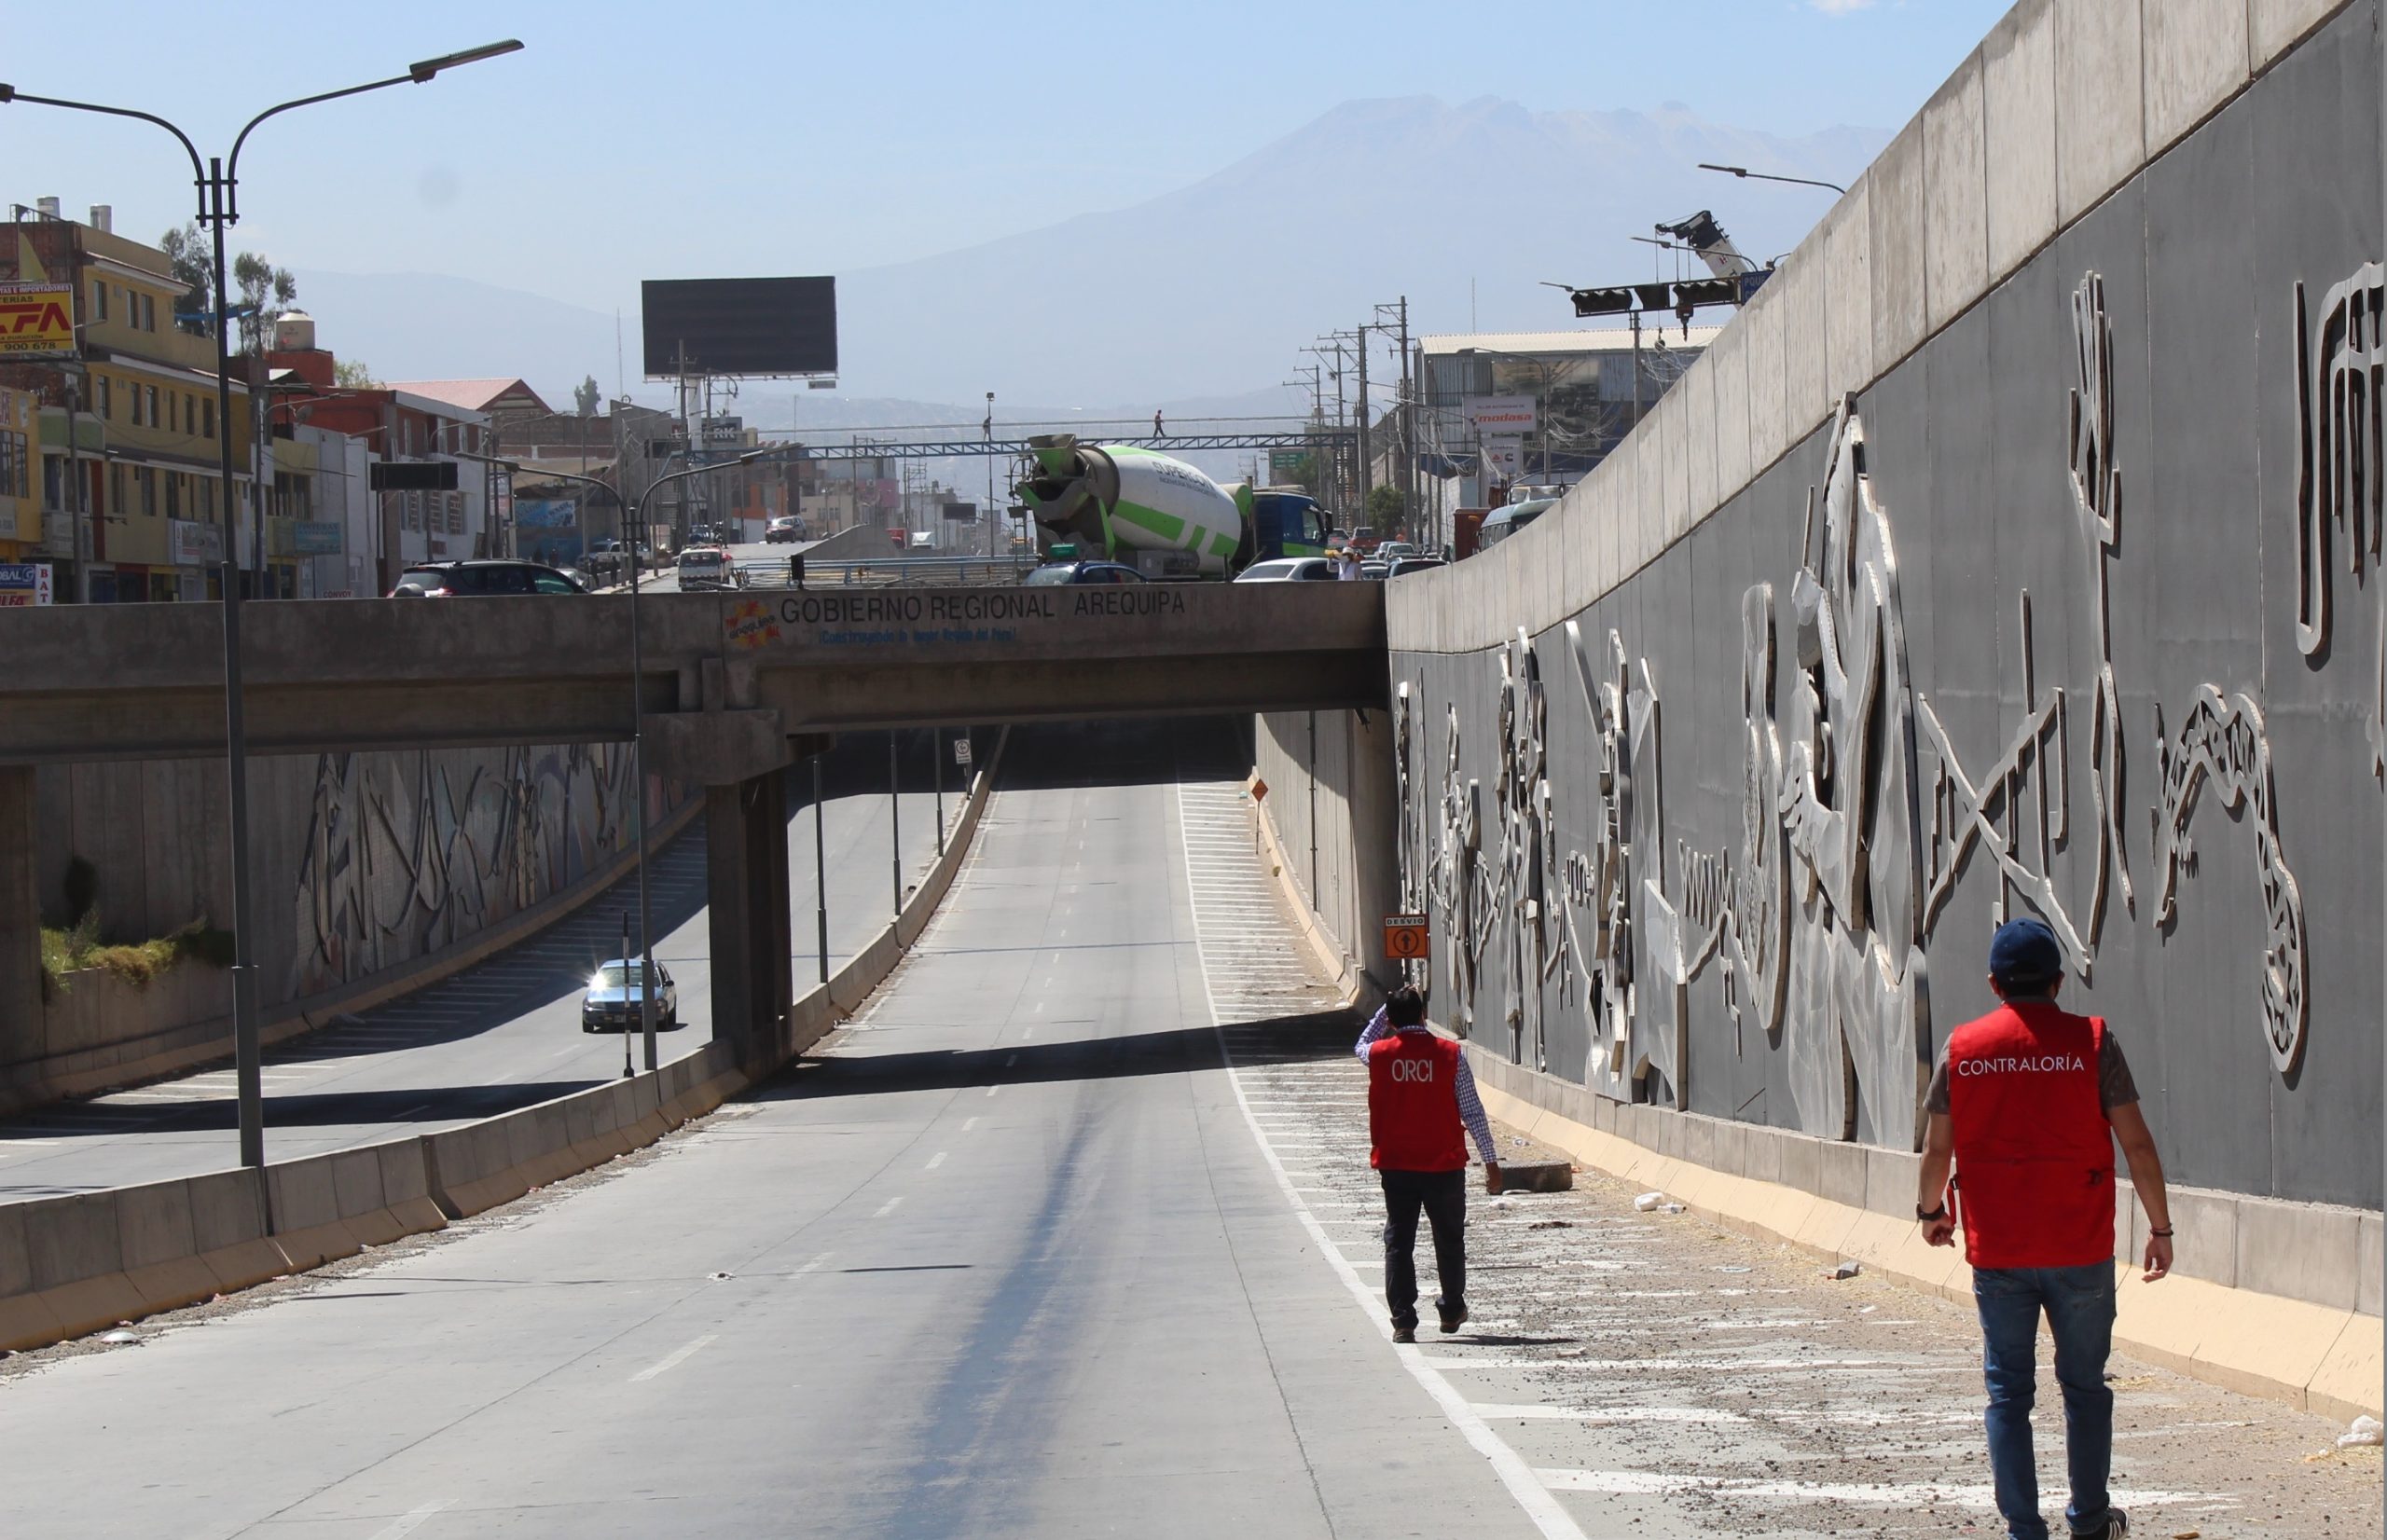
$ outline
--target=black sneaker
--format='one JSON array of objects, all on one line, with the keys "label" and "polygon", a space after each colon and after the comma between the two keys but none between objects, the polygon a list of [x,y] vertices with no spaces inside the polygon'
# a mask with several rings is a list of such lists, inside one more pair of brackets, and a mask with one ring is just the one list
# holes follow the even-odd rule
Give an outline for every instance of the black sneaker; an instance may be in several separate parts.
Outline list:
[{"label": "black sneaker", "polygon": [[2120,1508],[2109,1506],[2107,1519],[2104,1526],[2092,1532],[2074,1532],[2074,1540],[2122,1540],[2131,1533],[2127,1513]]},{"label": "black sneaker", "polygon": [[1416,1340],[1414,1326],[1405,1326],[1396,1325],[1393,1329],[1392,1340],[1396,1344],[1414,1344]]}]

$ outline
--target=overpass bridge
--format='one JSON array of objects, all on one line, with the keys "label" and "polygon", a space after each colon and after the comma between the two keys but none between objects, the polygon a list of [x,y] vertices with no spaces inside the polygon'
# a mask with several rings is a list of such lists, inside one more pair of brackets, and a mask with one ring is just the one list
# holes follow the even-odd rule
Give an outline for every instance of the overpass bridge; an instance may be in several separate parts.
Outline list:
[{"label": "overpass bridge", "polygon": [[[497,598],[445,602],[282,601],[243,607],[242,647],[247,749],[252,755],[643,739],[649,774],[705,787],[715,1033],[750,1045],[793,1003],[783,768],[844,732],[943,724],[1382,707],[1388,695],[1383,584],[1211,584],[1085,587],[975,587],[698,593],[575,598]],[[214,605],[56,607],[11,612],[5,625],[9,666],[0,676],[0,812],[9,828],[31,829],[35,763],[212,757],[226,752],[221,613]],[[32,856],[0,845],[0,946],[37,946],[38,907]],[[0,981],[37,978],[28,956],[0,959]]]}]

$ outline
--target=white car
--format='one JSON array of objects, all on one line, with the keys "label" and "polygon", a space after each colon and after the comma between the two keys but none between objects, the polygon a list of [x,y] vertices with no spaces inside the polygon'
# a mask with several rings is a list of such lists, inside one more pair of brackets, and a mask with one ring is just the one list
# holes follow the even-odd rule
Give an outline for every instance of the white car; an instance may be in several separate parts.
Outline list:
[{"label": "white car", "polygon": [[1236,577],[1235,582],[1336,581],[1338,577],[1336,562],[1324,557],[1287,557],[1254,563]]},{"label": "white car", "polygon": [[682,551],[675,566],[680,587],[683,592],[733,586],[736,581],[734,565],[727,552],[718,547],[701,546]]}]

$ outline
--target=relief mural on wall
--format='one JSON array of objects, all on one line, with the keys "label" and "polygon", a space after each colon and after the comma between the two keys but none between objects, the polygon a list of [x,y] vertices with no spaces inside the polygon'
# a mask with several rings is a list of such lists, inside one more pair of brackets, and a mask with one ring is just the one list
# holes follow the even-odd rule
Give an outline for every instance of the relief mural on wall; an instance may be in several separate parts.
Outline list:
[{"label": "relief mural on wall", "polygon": [[611,744],[516,749],[470,755],[460,785],[448,763],[460,756],[427,751],[326,754],[319,757],[305,845],[293,894],[297,948],[287,983],[288,997],[303,998],[415,958],[545,899],[627,848],[630,836],[631,757],[627,746]]},{"label": "relief mural on wall", "polygon": [[[1933,1039],[1926,952],[1949,901],[1967,874],[1994,875],[1994,918],[2035,913],[2056,931],[2072,972],[2087,983],[2110,910],[2138,914],[2125,827],[2124,720],[2111,649],[2110,572],[2119,558],[2123,477],[2113,453],[2112,330],[2100,275],[2089,272],[2071,296],[2077,373],[2067,398],[2069,512],[2081,535],[2094,672],[2087,683],[2086,827],[2074,821],[2073,700],[2063,682],[2041,678],[2030,592],[2017,593],[2011,648],[2022,709],[1993,760],[1976,771],[1910,671],[1895,532],[1868,472],[1866,430],[1853,396],[1835,414],[1821,487],[1812,489],[1787,616],[1767,582],[1743,594],[1741,835],[1737,848],[1710,852],[1667,838],[1658,679],[1614,628],[1596,653],[1579,620],[1564,627],[1593,741],[1590,848],[1560,851],[1537,646],[1524,631],[1499,650],[1496,859],[1484,859],[1479,782],[1461,774],[1464,736],[1455,701],[1447,706],[1442,794],[1424,881],[1447,942],[1448,1018],[1471,1031],[1489,944],[1497,936],[1502,1021],[1513,1058],[1542,1065],[1544,985],[1588,1027],[1587,1083],[1607,1094],[1688,1103],[1690,989],[1713,971],[1739,1056],[1756,1037],[1785,1058],[1794,1126],[1816,1134],[1915,1148]],[[2173,736],[2155,708],[2151,858],[2162,875],[2150,926],[2173,922],[2201,790],[2251,826],[2266,919],[2258,1017],[2273,1064],[2284,1074],[2302,1052],[2308,956],[2301,900],[2281,848],[2263,717],[2254,699],[2206,684]],[[2329,293],[2316,347],[2297,358],[2306,420],[2299,639],[2312,653],[2327,641],[2326,559],[2332,525],[2345,526],[2357,580],[2380,558],[2387,293],[2374,266]],[[1400,734],[1404,850],[1427,846],[1424,806],[1411,845],[1410,732]],[[2369,731],[2379,774],[2387,777],[2387,705]],[[2380,701],[2387,704],[2387,612],[2381,615]]]}]

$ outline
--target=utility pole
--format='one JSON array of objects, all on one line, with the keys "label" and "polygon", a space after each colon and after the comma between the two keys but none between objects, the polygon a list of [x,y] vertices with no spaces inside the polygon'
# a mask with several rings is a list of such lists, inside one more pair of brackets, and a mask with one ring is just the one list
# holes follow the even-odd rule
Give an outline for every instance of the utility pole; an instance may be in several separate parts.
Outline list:
[{"label": "utility pole", "polygon": [[1417,514],[1417,499],[1415,480],[1417,456],[1414,389],[1412,368],[1407,304],[1405,294],[1394,304],[1380,304],[1375,308],[1379,317],[1389,311],[1397,316],[1400,370],[1397,437],[1401,459],[1396,484],[1401,495],[1402,510],[1399,531],[1403,537],[1414,537]]},{"label": "utility pole", "polygon": [[1353,516],[1352,529],[1366,518],[1372,470],[1371,434],[1372,410],[1367,375],[1369,325],[1364,323],[1357,329],[1357,439],[1358,471],[1357,492],[1358,511]]}]

